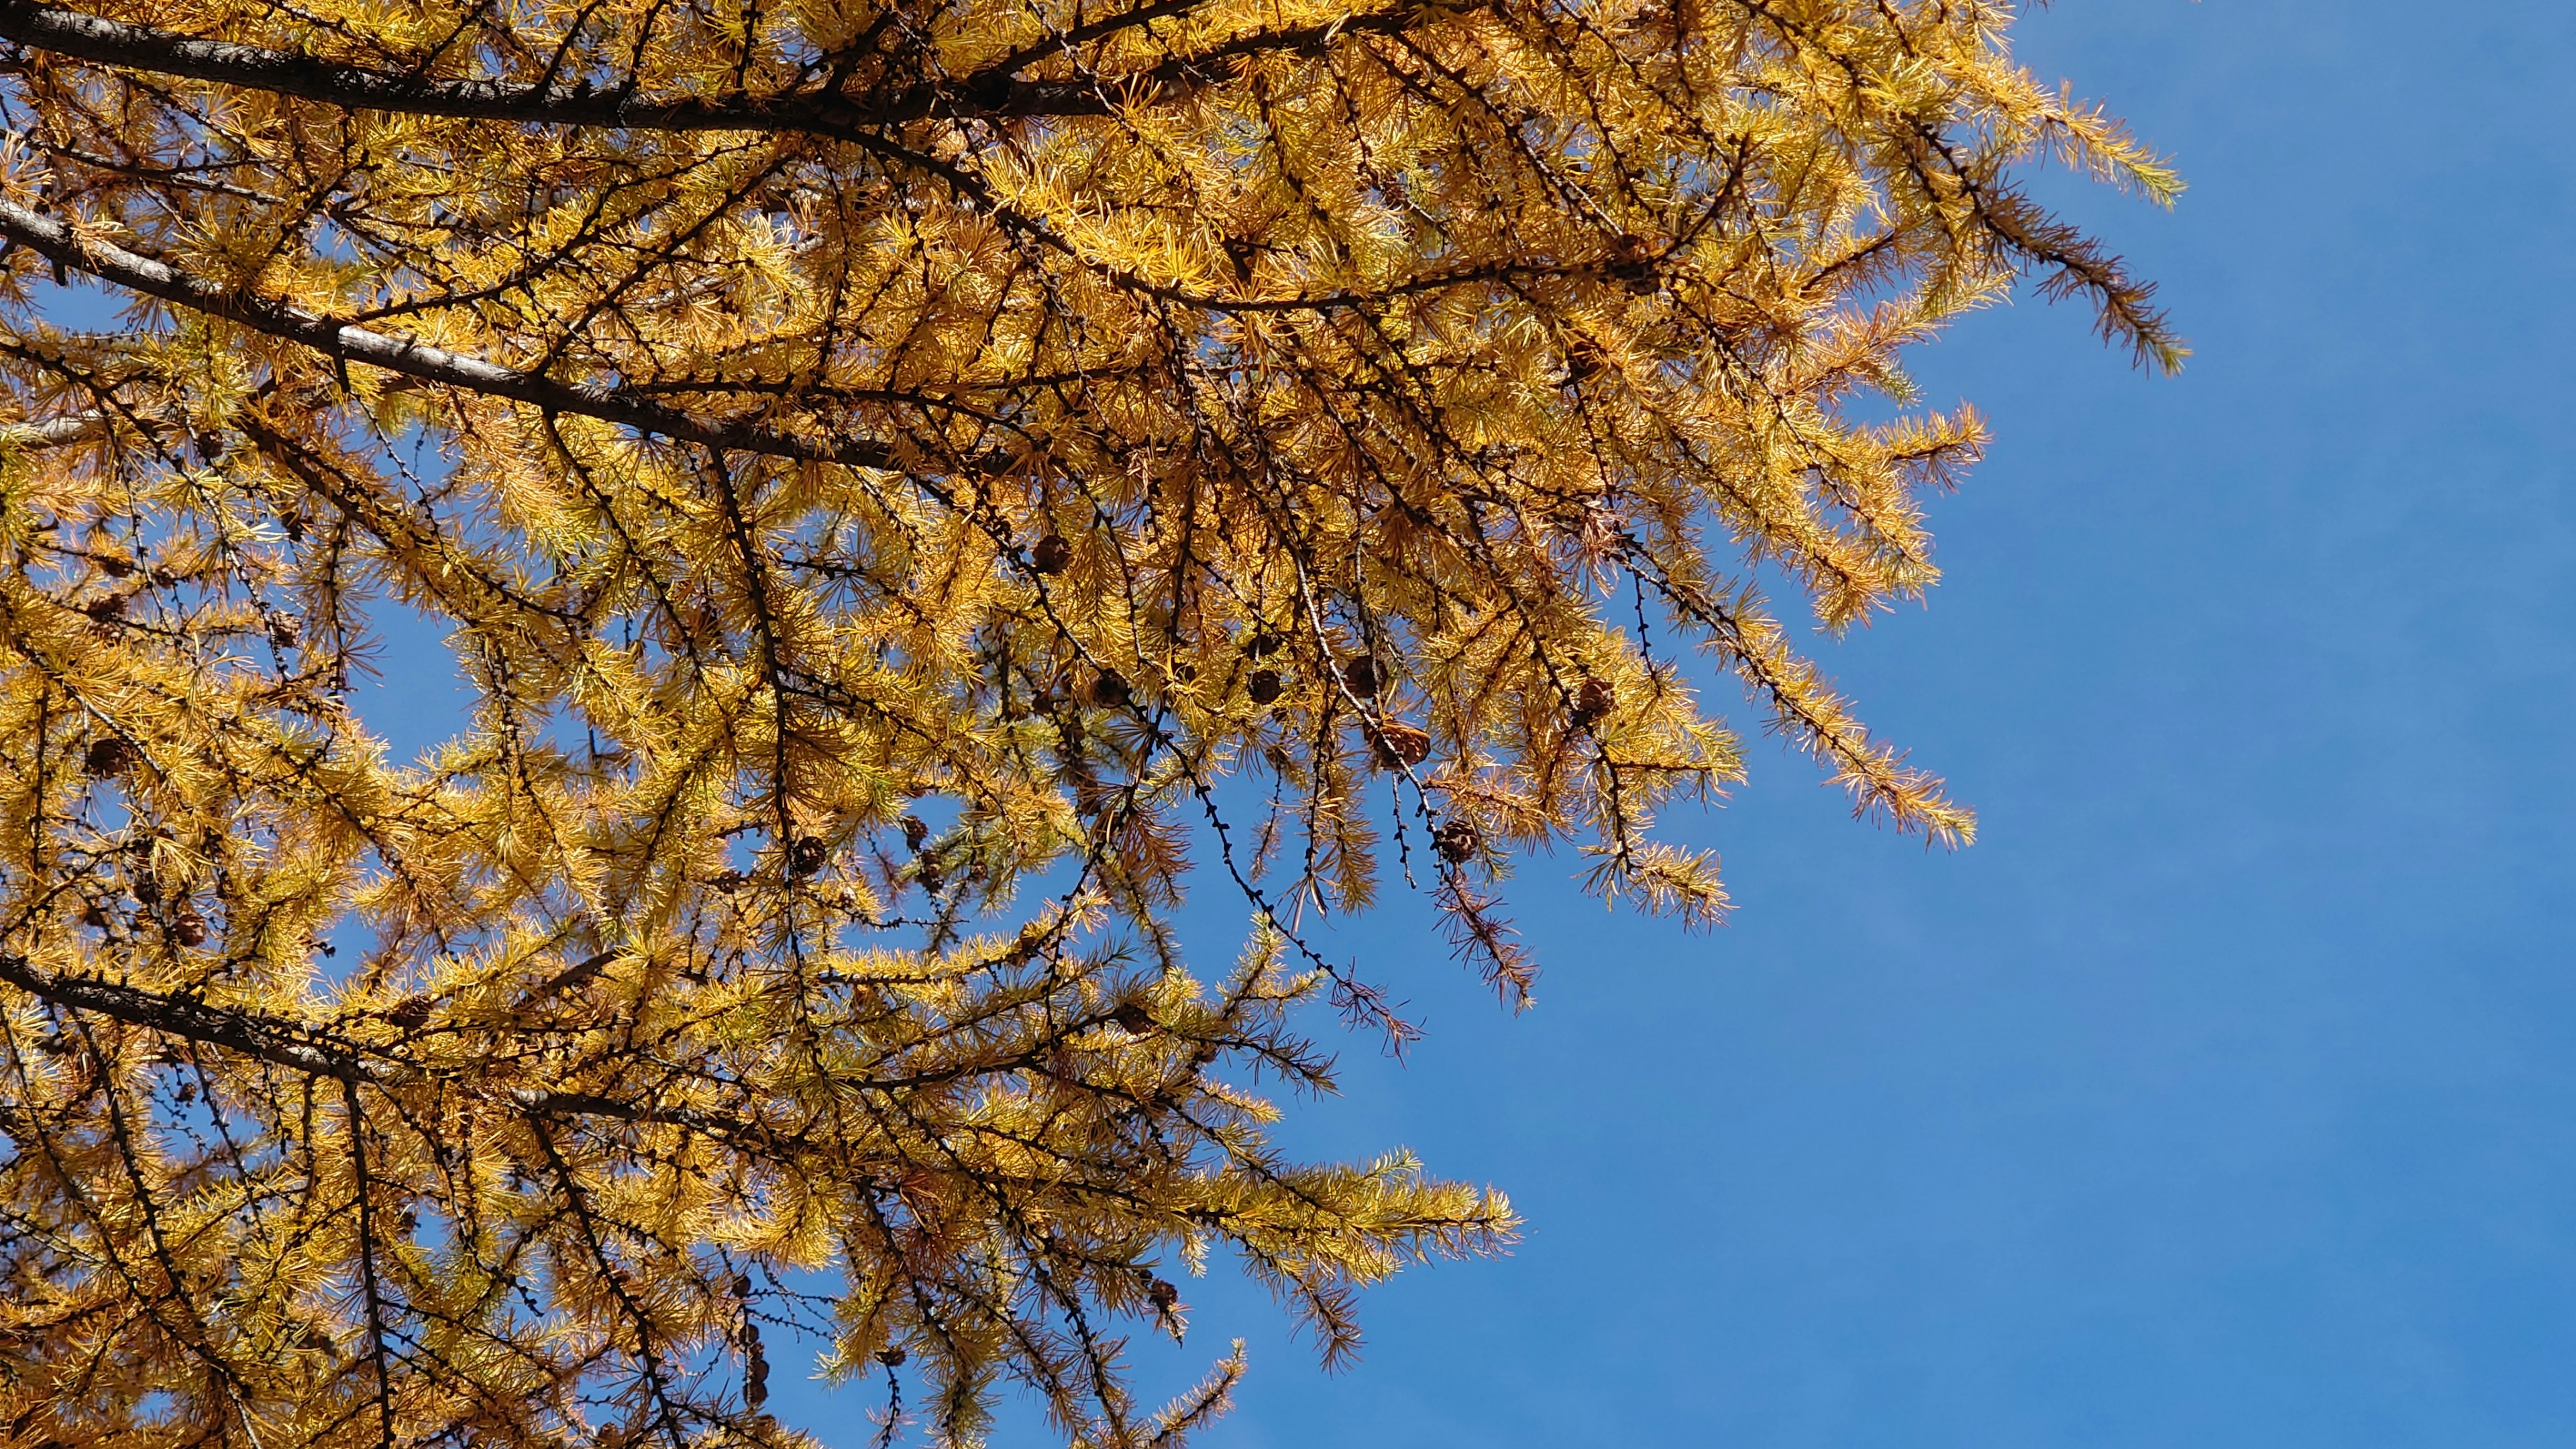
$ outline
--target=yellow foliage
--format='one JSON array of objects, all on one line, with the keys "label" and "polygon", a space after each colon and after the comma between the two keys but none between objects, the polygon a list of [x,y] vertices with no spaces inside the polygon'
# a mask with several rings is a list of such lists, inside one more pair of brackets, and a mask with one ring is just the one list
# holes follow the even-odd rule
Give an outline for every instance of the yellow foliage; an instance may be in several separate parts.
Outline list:
[{"label": "yellow foliage", "polygon": [[[1230,1252],[1339,1358],[1356,1347],[1352,1293],[1418,1258],[1494,1251],[1516,1227],[1500,1194],[1430,1178],[1410,1157],[1311,1167],[1274,1152],[1259,1081],[1330,1085],[1294,1014],[1317,996],[1402,1044],[1380,989],[1310,946],[1315,914],[1368,906],[1393,853],[1507,1001],[1534,979],[1490,888],[1513,852],[1570,843],[1605,897],[1707,923],[1725,907],[1714,861],[1653,839],[1652,812],[1741,778],[1741,743],[1686,681],[1699,651],[1875,816],[1953,842],[1974,818],[1857,722],[1765,602],[1764,579],[1837,631],[1935,581],[1919,495],[1952,484],[1986,438],[1974,412],[1924,409],[1896,354],[2024,277],[2093,305],[2105,335],[2168,368],[2183,354],[2140,284],[2018,184],[2044,158],[2167,201],[2177,181],[2113,121],[2014,65],[1992,0],[1152,0],[1152,4],[355,0],[0,0],[0,387],[0,909],[0,1424],[22,1445],[796,1444],[762,1408],[773,1349],[919,1388],[909,1408],[940,1443],[976,1443],[1005,1383],[1033,1391],[1069,1445],[1174,1445],[1223,1408],[1242,1355],[1159,1413],[1129,1401],[1120,1324],[1181,1335],[1176,1275]],[[435,620],[476,703],[470,727],[420,760],[395,760],[350,699],[381,621],[406,608]],[[1182,962],[1170,922],[1193,871],[1252,915],[1246,956],[1205,981]],[[104,286],[124,324],[73,327],[73,278]]]}]

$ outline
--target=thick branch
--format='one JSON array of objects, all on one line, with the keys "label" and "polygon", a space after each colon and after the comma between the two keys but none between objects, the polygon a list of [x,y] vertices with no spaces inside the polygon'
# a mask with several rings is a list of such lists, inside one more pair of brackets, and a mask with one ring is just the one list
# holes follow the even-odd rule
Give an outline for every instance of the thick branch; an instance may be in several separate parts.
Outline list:
[{"label": "thick branch", "polygon": [[[289,51],[195,37],[17,0],[0,0],[0,39],[79,60],[286,95],[352,109],[530,124],[658,131],[786,131],[849,141],[866,130],[939,116],[962,118],[1045,117],[1110,114],[1127,105],[1183,94],[1224,74],[1222,61],[1268,52],[1314,53],[1338,36],[1400,30],[1420,19],[1409,7],[1314,25],[1245,33],[1140,70],[1071,81],[1027,81],[1009,72],[1054,50],[1111,32],[1132,17],[1117,17],[1012,56],[976,74],[909,86],[863,104],[835,91],[800,91],[764,97],[655,99],[593,86],[585,80],[532,82],[445,79],[336,63]],[[1171,6],[1147,5],[1143,12],[1159,14]]]},{"label": "thick branch", "polygon": [[62,1007],[97,1014],[187,1039],[218,1046],[297,1071],[353,1084],[378,1082],[385,1073],[350,1051],[314,1043],[292,1024],[243,1012],[213,1008],[191,998],[171,996],[97,978],[49,977],[35,972],[23,957],[0,953],[0,980]]},{"label": "thick branch", "polygon": [[[315,1040],[313,1034],[293,1022],[92,977],[48,976],[37,972],[23,957],[0,953],[0,980],[64,1009],[91,1013],[191,1041],[218,1047],[311,1076],[332,1079],[351,1086],[393,1086],[419,1074],[398,1062],[370,1060],[348,1044]],[[592,1093],[519,1087],[497,1093],[530,1116],[555,1119],[603,1117],[631,1123],[681,1125],[733,1140],[769,1140],[770,1132],[750,1119],[682,1106],[640,1104]]]},{"label": "thick branch", "polygon": [[313,100],[352,109],[508,122],[659,131],[737,131],[782,130],[843,137],[861,127],[917,120],[933,114],[987,116],[1099,114],[1110,110],[1114,92],[1092,84],[1020,81],[997,75],[945,86],[913,86],[866,106],[829,91],[726,100],[641,98],[623,90],[599,90],[584,82],[439,79],[412,73],[371,70],[264,47],[204,39],[17,0],[0,0],[0,38],[75,59]]},{"label": "thick branch", "polygon": [[610,389],[565,382],[454,353],[418,341],[339,322],[290,305],[219,286],[103,240],[82,236],[66,222],[0,199],[0,238],[106,282],[302,344],[340,361],[373,366],[436,384],[533,405],[553,412],[587,416],[641,432],[715,448],[865,468],[893,468],[894,458],[885,446],[871,441],[807,440],[755,423],[705,420]]}]

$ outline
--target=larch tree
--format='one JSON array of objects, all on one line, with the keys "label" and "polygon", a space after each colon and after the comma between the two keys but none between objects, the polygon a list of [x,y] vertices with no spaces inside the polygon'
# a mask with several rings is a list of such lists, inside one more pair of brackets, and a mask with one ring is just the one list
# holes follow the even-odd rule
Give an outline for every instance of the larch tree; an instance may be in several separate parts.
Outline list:
[{"label": "larch tree", "polygon": [[[1074,1446],[1175,1445],[1224,1408],[1241,1352],[1168,1407],[1131,1401],[1124,1335],[1183,1331],[1177,1277],[1238,1263],[1339,1359],[1354,1349],[1353,1292],[1418,1258],[1492,1251],[1516,1226],[1500,1194],[1433,1178],[1408,1156],[1309,1166],[1267,1146],[1268,1092],[1330,1085],[1309,1011],[1338,1007],[1364,1041],[1410,1036],[1380,978],[1323,954],[1315,932],[1400,879],[1508,1004],[1533,984],[1494,887],[1515,854],[1573,849],[1598,895],[1703,924],[1725,908],[1713,860],[1656,840],[1653,815],[1740,778],[1740,741],[1694,687],[1729,678],[1872,817],[1957,842],[1973,817],[1856,721],[1778,621],[1762,582],[1830,636],[1935,581],[1918,507],[1979,452],[1978,417],[1919,403],[1899,351],[2024,280],[2091,305],[2107,338],[2169,368],[2182,353],[2143,285],[2022,186],[2050,158],[2161,200],[2177,183],[2111,119],[2014,63],[1996,0],[282,0],[0,0],[0,848],[0,1422],[14,1446],[783,1445],[811,1442],[764,1410],[772,1364],[908,1389],[884,1430],[972,1444],[1016,1390]],[[351,694],[396,619],[441,634],[474,703],[462,732],[416,759],[394,758]],[[1250,920],[1231,962],[1185,962],[1173,915],[1192,879]],[[84,287],[122,308],[113,328],[73,326]]]}]

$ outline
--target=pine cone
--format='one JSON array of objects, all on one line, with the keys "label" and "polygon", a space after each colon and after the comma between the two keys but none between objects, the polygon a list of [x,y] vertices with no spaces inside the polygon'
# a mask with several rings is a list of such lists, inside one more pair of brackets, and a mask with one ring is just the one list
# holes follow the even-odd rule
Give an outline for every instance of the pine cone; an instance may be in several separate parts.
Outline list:
[{"label": "pine cone", "polygon": [[1399,722],[1390,722],[1378,728],[1373,738],[1378,763],[1385,768],[1408,767],[1423,763],[1430,751],[1430,736],[1424,730]]},{"label": "pine cone", "polygon": [[821,870],[828,858],[828,845],[818,837],[802,836],[791,842],[788,852],[787,864],[790,875],[799,878],[811,876]]},{"label": "pine cone", "polygon": [[1577,728],[1588,728],[1610,712],[1615,698],[1612,689],[1606,682],[1596,678],[1586,677],[1575,693],[1572,719]]}]

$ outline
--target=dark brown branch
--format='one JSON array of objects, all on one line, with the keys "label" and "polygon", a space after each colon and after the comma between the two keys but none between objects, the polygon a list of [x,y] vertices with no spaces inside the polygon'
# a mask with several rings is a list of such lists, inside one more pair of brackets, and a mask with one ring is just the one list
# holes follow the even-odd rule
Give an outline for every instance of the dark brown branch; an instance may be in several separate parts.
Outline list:
[{"label": "dark brown branch", "polygon": [[1065,81],[1021,81],[1009,72],[1059,50],[1176,8],[1157,5],[1068,33],[971,75],[905,87],[863,104],[837,91],[794,91],[765,97],[656,99],[549,76],[537,82],[449,79],[347,65],[289,51],[201,38],[17,0],[0,0],[0,38],[76,60],[264,91],[353,109],[529,124],[653,131],[784,131],[848,140],[865,130],[941,116],[959,118],[1047,117],[1110,114],[1126,105],[1184,94],[1223,75],[1222,61],[1269,52],[1315,53],[1341,35],[1400,30],[1421,19],[1409,8],[1281,30],[1250,32],[1137,71]]},{"label": "dark brown branch", "polygon": [[[322,1041],[296,1023],[251,1012],[210,1006],[199,1000],[90,977],[46,976],[20,956],[0,954],[0,980],[62,1008],[96,1014],[192,1041],[223,1048],[303,1074],[355,1085],[385,1087],[419,1079],[416,1071],[394,1060],[370,1060],[360,1049],[341,1042]],[[599,1117],[640,1125],[679,1125],[731,1141],[775,1144],[778,1136],[754,1119],[696,1108],[628,1102],[595,1093],[518,1087],[494,1093],[534,1120]],[[888,1091],[973,1073],[961,1071],[862,1085]]]},{"label": "dark brown branch", "polygon": [[873,441],[808,440],[756,423],[701,419],[612,389],[568,382],[450,352],[418,341],[340,322],[289,304],[222,287],[99,239],[81,236],[66,222],[0,199],[0,237],[102,281],[304,345],[344,363],[365,364],[431,383],[599,420],[656,436],[722,449],[874,469],[895,467],[892,451]]},{"label": "dark brown branch", "polygon": [[47,976],[37,973],[22,956],[0,954],[0,980],[56,1005],[74,1010],[92,1012],[134,1025],[225,1048],[302,1073],[350,1083],[381,1081],[387,1072],[345,1048],[316,1043],[290,1023],[245,1012],[215,1008],[190,998],[167,995],[96,978]]},{"label": "dark brown branch", "polygon": [[1115,92],[1090,83],[1016,81],[1003,74],[950,85],[908,87],[872,104],[860,105],[837,93],[812,91],[731,100],[651,99],[582,82],[441,79],[412,73],[373,70],[264,47],[200,38],[16,0],[0,0],[0,38],[77,60],[265,91],[353,109],[520,123],[657,131],[791,131],[841,137],[856,128],[922,119],[933,114],[988,116],[1098,114],[1111,109]]}]

